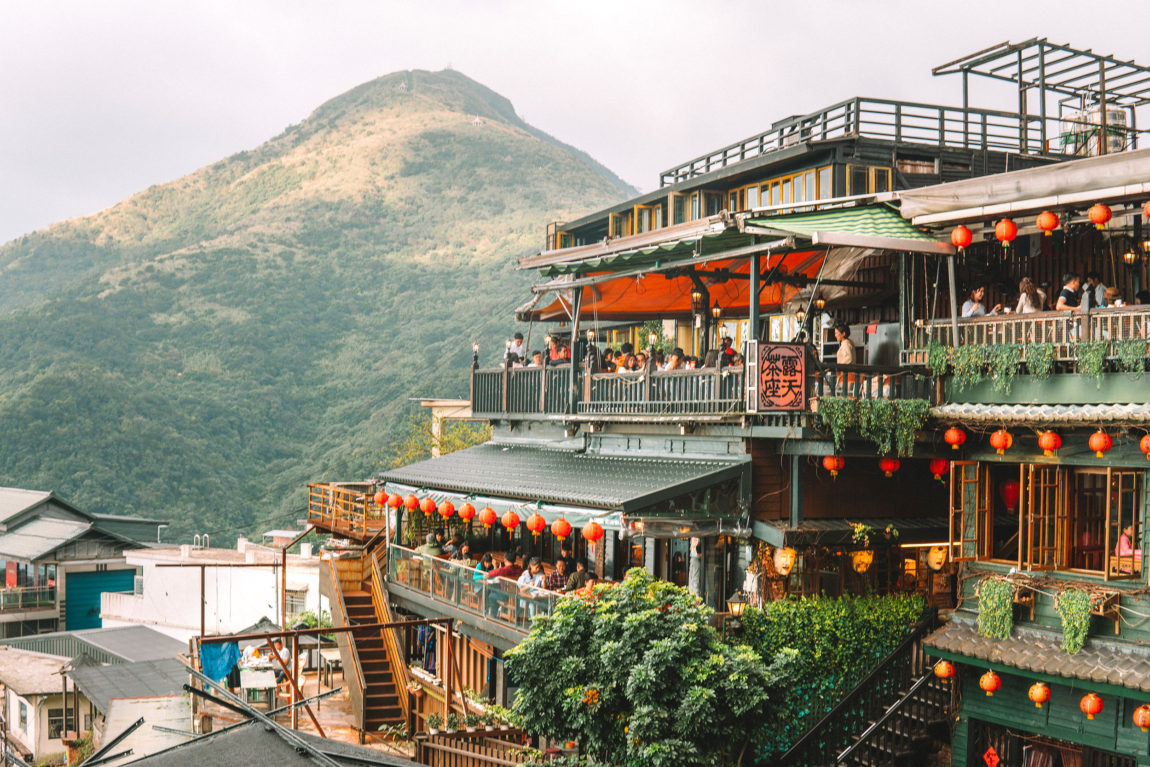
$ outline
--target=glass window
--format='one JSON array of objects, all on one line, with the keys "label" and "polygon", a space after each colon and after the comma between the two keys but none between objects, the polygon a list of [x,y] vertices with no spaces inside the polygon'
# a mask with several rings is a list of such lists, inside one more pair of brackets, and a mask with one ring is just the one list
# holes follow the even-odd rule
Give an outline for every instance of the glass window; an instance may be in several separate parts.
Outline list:
[{"label": "glass window", "polygon": [[849,166],[849,186],[848,195],[855,195],[865,194],[869,192],[868,183],[868,168],[863,166]]},{"label": "glass window", "polygon": [[690,195],[690,207],[691,215],[689,220],[696,220],[702,217],[702,202],[700,193],[696,192]]},{"label": "glass window", "polygon": [[807,201],[811,201],[815,199],[815,175],[814,171],[809,171],[804,174],[804,181],[803,200]]},{"label": "glass window", "polygon": [[[61,738],[65,729],[72,730],[72,727],[66,727],[63,707],[54,709],[48,709],[48,738],[53,740]],[[69,719],[74,721],[74,711],[69,710]]]},{"label": "glass window", "polygon": [[686,221],[687,209],[687,201],[683,195],[673,195],[673,224],[683,223]]},{"label": "glass window", "polygon": [[831,167],[826,167],[818,170],[818,183],[816,199],[829,199],[833,197],[832,171]]},{"label": "glass window", "polygon": [[777,182],[771,184],[770,188],[771,190],[771,205],[778,205],[781,203],[780,188],[780,184]]},{"label": "glass window", "polygon": [[300,590],[288,590],[286,594],[287,615],[297,615],[306,609],[306,599],[307,589]]},{"label": "glass window", "polygon": [[759,191],[759,187],[748,187],[746,191],[746,201],[747,209],[753,209],[759,207],[760,203]]},{"label": "glass window", "polygon": [[18,720],[18,729],[23,732],[27,733],[28,729],[28,705],[22,700],[19,701]]},{"label": "glass window", "polygon": [[782,201],[784,204],[792,201],[791,192],[791,182],[789,179],[783,181],[781,185],[781,191]]},{"label": "glass window", "polygon": [[874,180],[873,191],[876,193],[883,193],[891,190],[891,172],[889,168],[874,168]]}]

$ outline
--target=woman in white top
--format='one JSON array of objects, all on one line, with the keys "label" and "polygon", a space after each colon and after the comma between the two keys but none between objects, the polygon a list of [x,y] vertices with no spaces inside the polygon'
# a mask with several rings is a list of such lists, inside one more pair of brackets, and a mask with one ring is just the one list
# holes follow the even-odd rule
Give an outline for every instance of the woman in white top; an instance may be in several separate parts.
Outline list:
[{"label": "woman in white top", "polygon": [[1028,313],[1032,313],[1044,311],[1047,297],[1045,292],[1035,286],[1029,277],[1023,277],[1019,284],[1020,295],[1016,311],[1020,314]]},{"label": "woman in white top", "polygon": [[1002,308],[1001,304],[997,304],[988,312],[983,302],[985,295],[985,287],[979,286],[971,291],[967,299],[962,306],[961,311],[961,316],[965,318],[999,314]]},{"label": "woman in white top", "polygon": [[855,351],[853,343],[849,338],[850,332],[849,326],[844,322],[840,322],[835,325],[834,330],[835,338],[840,344],[836,357],[837,364],[850,365],[855,363]]}]

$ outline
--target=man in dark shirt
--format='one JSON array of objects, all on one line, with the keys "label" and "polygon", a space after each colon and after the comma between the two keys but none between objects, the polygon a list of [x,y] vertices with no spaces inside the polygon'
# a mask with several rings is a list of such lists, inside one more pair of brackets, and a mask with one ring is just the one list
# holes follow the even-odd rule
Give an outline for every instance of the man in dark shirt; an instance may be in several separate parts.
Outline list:
[{"label": "man in dark shirt", "polygon": [[489,571],[485,576],[489,579],[503,577],[512,579],[516,579],[523,573],[522,560],[522,555],[511,552],[508,552],[504,566]]},{"label": "man in dark shirt", "polygon": [[1080,301],[1079,290],[1081,283],[1079,276],[1074,273],[1067,273],[1063,279],[1064,284],[1056,302],[1055,309],[1059,311],[1078,311]]},{"label": "man in dark shirt", "polygon": [[586,564],[584,560],[579,560],[576,565],[576,571],[572,573],[566,584],[566,591],[570,592],[584,588],[587,584],[589,575],[586,569]]}]

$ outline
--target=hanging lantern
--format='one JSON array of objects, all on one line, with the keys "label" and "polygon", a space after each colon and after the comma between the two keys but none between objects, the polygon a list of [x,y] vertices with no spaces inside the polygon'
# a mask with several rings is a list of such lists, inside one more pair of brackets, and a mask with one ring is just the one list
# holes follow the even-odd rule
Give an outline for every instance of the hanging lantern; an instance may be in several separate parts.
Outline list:
[{"label": "hanging lantern", "polygon": [[985,691],[987,696],[993,696],[993,693],[999,690],[1002,685],[1001,679],[994,671],[988,671],[979,678],[979,685],[982,690]]},{"label": "hanging lantern", "polygon": [[497,520],[497,514],[491,507],[486,507],[479,513],[478,517],[479,521],[483,524],[485,529],[490,530]]},{"label": "hanging lantern", "polygon": [[952,230],[951,237],[952,245],[962,251],[972,243],[973,237],[972,231],[963,225],[958,225]]},{"label": "hanging lantern", "polygon": [[1002,219],[996,224],[995,231],[995,236],[1003,245],[1003,247],[1008,248],[1010,244],[1017,236],[1017,225],[1010,219]]},{"label": "hanging lantern", "polygon": [[403,497],[398,494],[392,494],[389,498],[387,502],[388,506],[393,509],[397,509],[403,505],[404,501]]},{"label": "hanging lantern", "polygon": [[1037,216],[1036,223],[1037,228],[1044,232],[1045,236],[1051,236],[1053,230],[1057,228],[1059,223],[1059,217],[1054,213],[1050,211],[1044,211]]},{"label": "hanging lantern", "polygon": [[587,542],[593,545],[604,537],[604,532],[602,527],[596,522],[592,521],[585,526],[582,530],[582,536]]},{"label": "hanging lantern", "polygon": [[1133,714],[1133,723],[1137,726],[1144,732],[1150,731],[1150,705],[1144,704],[1136,708]]},{"label": "hanging lantern", "polygon": [[852,569],[857,573],[862,574],[866,572],[873,562],[874,556],[874,551],[870,549],[858,550],[850,552],[852,564]]},{"label": "hanging lantern", "polygon": [[825,469],[828,470],[832,478],[837,477],[838,471],[844,467],[845,463],[845,459],[841,456],[825,456],[822,460],[822,464]]},{"label": "hanging lantern", "polygon": [[419,507],[419,500],[413,494],[409,494],[404,499],[404,506],[408,511],[413,512]]},{"label": "hanging lantern", "polygon": [[1097,458],[1104,458],[1104,454],[1111,449],[1113,443],[1111,436],[1100,430],[1092,434],[1089,439],[1088,445],[1090,450],[1094,451]]},{"label": "hanging lantern", "polygon": [[1050,700],[1051,694],[1050,688],[1044,682],[1038,682],[1030,686],[1028,693],[1029,699],[1033,702],[1037,708],[1042,708],[1042,704]]},{"label": "hanging lantern", "polygon": [[445,522],[447,520],[455,514],[455,506],[449,501],[444,501],[438,508],[438,512]]},{"label": "hanging lantern", "polygon": [[1081,711],[1086,714],[1088,719],[1093,720],[1096,714],[1100,713],[1104,707],[1103,699],[1095,693],[1089,693],[1081,699],[1080,704]]},{"label": "hanging lantern", "polygon": [[429,517],[436,512],[437,506],[436,502],[432,498],[428,497],[419,502],[419,509],[424,513],[426,517]]},{"label": "hanging lantern", "polygon": [[1141,451],[1145,454],[1148,460],[1150,460],[1150,433],[1142,437],[1139,443],[1139,447]]},{"label": "hanging lantern", "polygon": [[1098,229],[1104,229],[1106,225],[1112,218],[1112,212],[1108,205],[1101,203],[1095,203],[1088,211],[1088,217],[1091,222],[1095,224]]},{"label": "hanging lantern", "polygon": [[933,666],[933,674],[944,684],[948,684],[951,679],[956,675],[956,669],[953,664],[946,660],[941,660]]},{"label": "hanging lantern", "polygon": [[469,523],[472,518],[474,518],[476,511],[473,505],[467,502],[465,502],[460,508],[458,512],[460,518],[464,523]]},{"label": "hanging lantern", "polygon": [[1040,434],[1038,440],[1038,447],[1043,450],[1045,457],[1053,457],[1054,453],[1061,448],[1062,442],[1060,435],[1053,431],[1048,430]]},{"label": "hanging lantern", "polygon": [[506,530],[513,531],[519,526],[520,520],[517,514],[513,510],[509,510],[501,517],[500,521]]},{"label": "hanging lantern", "polygon": [[1142,208],[1143,212],[1143,218],[1150,221],[1150,199],[1144,203]]},{"label": "hanging lantern", "polygon": [[376,506],[381,507],[385,506],[389,498],[389,494],[381,489],[374,495],[373,499]]},{"label": "hanging lantern", "polygon": [[944,441],[951,446],[953,450],[958,450],[962,444],[966,441],[966,435],[964,431],[957,427],[950,427],[944,434]]},{"label": "hanging lantern", "polygon": [[568,521],[561,517],[553,522],[551,526],[552,534],[561,542],[565,540],[570,534],[573,529]]},{"label": "hanging lantern", "polygon": [[879,460],[879,468],[884,472],[884,476],[888,478],[892,477],[894,472],[898,471],[901,462],[896,458],[884,457]]},{"label": "hanging lantern", "polygon": [[1002,455],[1013,445],[1013,438],[1010,432],[1004,429],[1000,429],[993,433],[990,438],[990,445],[996,449],[997,454]]},{"label": "hanging lantern", "polygon": [[529,531],[531,531],[535,539],[538,540],[539,536],[546,528],[546,521],[540,514],[535,513],[528,517],[526,524]]},{"label": "hanging lantern", "polygon": [[1001,483],[999,487],[999,494],[1007,510],[1013,512],[1017,507],[1020,496],[1021,489],[1018,480],[1010,479]]},{"label": "hanging lantern", "polygon": [[930,461],[929,468],[930,471],[933,475],[935,480],[942,480],[942,475],[948,471],[949,467],[949,461],[946,459],[934,459]]}]

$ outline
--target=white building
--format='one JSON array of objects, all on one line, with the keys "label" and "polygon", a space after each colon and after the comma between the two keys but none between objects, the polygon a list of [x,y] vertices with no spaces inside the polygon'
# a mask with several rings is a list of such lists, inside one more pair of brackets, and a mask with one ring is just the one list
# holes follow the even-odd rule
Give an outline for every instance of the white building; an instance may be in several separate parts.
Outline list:
[{"label": "white building", "polygon": [[[279,549],[261,546],[240,538],[235,549],[198,548],[190,545],[127,552],[127,563],[141,570],[134,593],[104,593],[100,609],[104,626],[146,625],[182,641],[200,634],[202,584],[204,628],[207,635],[238,632],[266,617],[284,626],[281,603],[281,554]],[[319,596],[319,556],[311,556],[311,545],[302,543],[300,555],[288,555],[287,578],[287,616],[289,620],[303,611],[328,611],[327,599]]]},{"label": "white building", "polygon": [[[8,735],[11,747],[33,763],[55,760],[63,755],[66,749],[62,737],[65,732],[75,732],[74,722],[65,722],[62,670],[69,658],[0,645],[0,683],[3,687],[3,712],[8,724]],[[86,720],[80,723],[84,729],[90,729],[89,702],[79,693],[79,709]],[[69,689],[68,718],[73,720],[75,712],[71,689]]]}]

